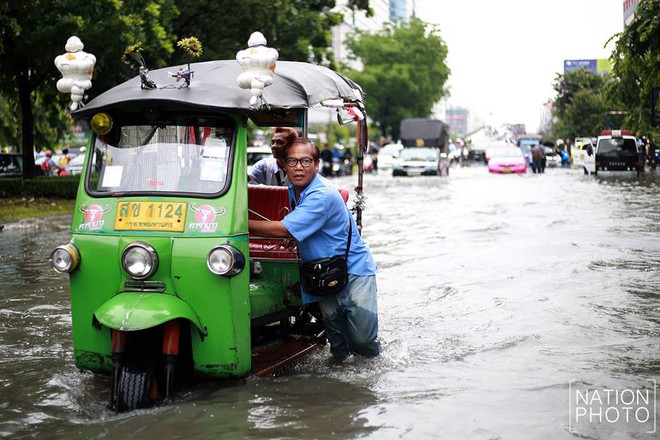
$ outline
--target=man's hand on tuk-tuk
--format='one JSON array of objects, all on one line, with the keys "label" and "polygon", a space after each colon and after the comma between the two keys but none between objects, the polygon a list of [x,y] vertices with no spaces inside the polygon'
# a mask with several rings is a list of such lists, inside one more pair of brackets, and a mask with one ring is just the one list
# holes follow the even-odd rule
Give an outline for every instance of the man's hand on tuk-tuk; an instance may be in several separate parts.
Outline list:
[{"label": "man's hand on tuk-tuk", "polygon": [[250,234],[262,237],[267,237],[287,239],[292,239],[291,235],[281,222],[277,221],[251,220],[248,220],[248,226]]},{"label": "man's hand on tuk-tuk", "polygon": [[280,241],[280,246],[292,251],[296,249],[297,245],[297,244],[296,240],[292,239],[284,239]]}]

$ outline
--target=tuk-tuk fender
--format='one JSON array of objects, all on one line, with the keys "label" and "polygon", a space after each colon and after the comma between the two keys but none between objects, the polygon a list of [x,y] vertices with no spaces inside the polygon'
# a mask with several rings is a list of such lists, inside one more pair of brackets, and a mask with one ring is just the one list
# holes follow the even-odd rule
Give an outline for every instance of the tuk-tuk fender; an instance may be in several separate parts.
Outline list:
[{"label": "tuk-tuk fender", "polygon": [[130,292],[117,294],[100,306],[94,313],[95,318],[104,326],[123,331],[136,331],[154,327],[177,318],[185,318],[195,324],[202,335],[207,335],[207,330],[194,310],[183,300],[175,295],[160,293],[138,293]]}]

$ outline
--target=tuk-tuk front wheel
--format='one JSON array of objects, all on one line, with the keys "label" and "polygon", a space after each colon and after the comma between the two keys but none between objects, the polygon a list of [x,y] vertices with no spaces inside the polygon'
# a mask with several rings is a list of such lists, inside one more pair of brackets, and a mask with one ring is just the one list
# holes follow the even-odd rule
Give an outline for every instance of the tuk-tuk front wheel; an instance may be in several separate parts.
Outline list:
[{"label": "tuk-tuk front wheel", "polygon": [[158,394],[157,385],[153,372],[153,366],[145,362],[127,360],[122,366],[119,373],[116,401],[116,408],[117,412],[125,412],[153,406]]}]

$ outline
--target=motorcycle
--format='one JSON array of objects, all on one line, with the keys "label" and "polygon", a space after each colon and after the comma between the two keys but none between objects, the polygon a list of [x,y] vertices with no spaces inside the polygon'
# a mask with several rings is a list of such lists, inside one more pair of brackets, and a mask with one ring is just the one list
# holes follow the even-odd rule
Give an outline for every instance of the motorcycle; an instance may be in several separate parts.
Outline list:
[{"label": "motorcycle", "polygon": [[[248,218],[279,220],[290,210],[287,188],[247,184],[247,118],[260,127],[291,126],[307,136],[307,109],[320,106],[336,110],[339,124],[357,123],[360,155],[367,149],[366,113],[361,88],[349,79],[323,66],[278,60],[274,70],[262,69],[254,74],[271,73],[271,83],[255,93],[252,83],[236,79],[252,71],[236,60],[218,60],[187,65],[188,76],[182,84],[178,81],[186,66],[175,66],[146,72],[107,91],[71,112],[73,117],[90,122],[91,131],[71,225],[71,241],[52,250],[50,259],[53,269],[69,276],[70,286],[74,364],[80,369],[111,377],[109,408],[120,413],[169,401],[189,378],[235,379],[271,375],[326,343],[319,308],[305,306],[300,299],[298,254],[277,241],[253,236],[248,233]],[[353,211],[361,225],[362,176],[360,172]]]}]

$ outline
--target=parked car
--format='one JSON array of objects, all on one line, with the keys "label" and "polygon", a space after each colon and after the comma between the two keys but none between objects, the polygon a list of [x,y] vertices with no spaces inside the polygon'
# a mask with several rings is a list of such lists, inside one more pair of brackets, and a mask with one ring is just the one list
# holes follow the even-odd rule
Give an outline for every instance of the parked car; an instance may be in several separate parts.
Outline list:
[{"label": "parked car", "polygon": [[0,177],[21,177],[23,172],[23,167],[22,156],[17,153],[0,153]]},{"label": "parked car", "polygon": [[411,147],[407,148],[403,148],[393,167],[393,176],[439,175],[439,161],[440,157],[438,148],[419,147]]},{"label": "parked car", "polygon": [[511,148],[499,148],[490,150],[490,158],[488,162],[488,169],[489,173],[498,173],[503,174],[512,173],[525,174],[527,171],[527,162],[522,150],[516,146]]}]

